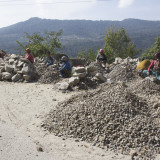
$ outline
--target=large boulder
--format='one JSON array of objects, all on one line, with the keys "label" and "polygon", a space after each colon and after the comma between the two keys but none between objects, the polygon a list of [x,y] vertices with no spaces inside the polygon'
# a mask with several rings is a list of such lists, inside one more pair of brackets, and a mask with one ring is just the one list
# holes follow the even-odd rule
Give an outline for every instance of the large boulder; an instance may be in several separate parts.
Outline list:
[{"label": "large boulder", "polygon": [[85,67],[74,67],[74,72],[81,73],[86,72]]},{"label": "large boulder", "polygon": [[8,72],[2,72],[2,79],[9,80],[11,80],[12,76],[12,74]]},{"label": "large boulder", "polygon": [[12,79],[13,82],[19,81],[22,77],[20,74],[17,74],[13,76]]},{"label": "large boulder", "polygon": [[76,85],[80,82],[80,78],[78,77],[73,77],[69,78],[69,84],[71,87]]},{"label": "large boulder", "polygon": [[5,71],[11,73],[12,73],[14,69],[12,65],[5,65]]},{"label": "large boulder", "polygon": [[9,64],[13,65],[11,64],[13,64],[15,60],[13,59],[9,59]]}]

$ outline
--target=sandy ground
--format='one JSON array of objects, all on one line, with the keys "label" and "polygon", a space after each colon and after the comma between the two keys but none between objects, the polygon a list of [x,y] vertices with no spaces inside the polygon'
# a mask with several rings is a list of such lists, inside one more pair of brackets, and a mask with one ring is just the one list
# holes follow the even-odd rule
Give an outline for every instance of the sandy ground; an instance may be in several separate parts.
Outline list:
[{"label": "sandy ground", "polygon": [[[49,133],[42,128],[41,129],[41,124],[44,119],[46,113],[48,113],[56,105],[60,102],[70,97],[74,94],[78,94],[76,92],[64,93],[56,90],[54,85],[48,85],[32,83],[14,83],[0,82],[0,160],[118,160],[122,159],[125,160],[129,160],[132,158],[130,156],[118,154],[110,151],[106,151],[97,147],[94,147],[89,144],[85,142],[77,142],[73,139],[64,140],[60,137],[57,137]],[[39,152],[39,148],[43,148],[43,152]]]}]

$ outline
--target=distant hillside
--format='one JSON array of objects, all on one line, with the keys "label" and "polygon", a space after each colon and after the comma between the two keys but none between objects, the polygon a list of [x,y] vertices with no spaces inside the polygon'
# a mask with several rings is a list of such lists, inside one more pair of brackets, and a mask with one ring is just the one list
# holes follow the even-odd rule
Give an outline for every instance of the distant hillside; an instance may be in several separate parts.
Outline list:
[{"label": "distant hillside", "polygon": [[35,18],[28,19],[30,20],[22,22],[6,27],[0,29],[0,48],[5,50],[10,53],[18,53],[15,49],[17,46],[16,40],[18,40],[25,43],[26,41],[24,38],[24,32],[31,33],[35,32],[52,31],[59,31],[61,28],[63,31],[61,38],[62,46],[63,44],[64,48],[58,52],[63,52],[73,56],[83,49],[94,48],[92,49],[96,50],[104,45],[104,38],[106,30],[112,25],[116,26],[118,28],[124,27],[127,30],[130,37],[137,47],[138,48],[143,50],[151,46],[155,42],[155,37],[160,36],[160,21],[150,21],[134,19],[128,19],[121,21],[102,21],[80,20],[55,20]]}]

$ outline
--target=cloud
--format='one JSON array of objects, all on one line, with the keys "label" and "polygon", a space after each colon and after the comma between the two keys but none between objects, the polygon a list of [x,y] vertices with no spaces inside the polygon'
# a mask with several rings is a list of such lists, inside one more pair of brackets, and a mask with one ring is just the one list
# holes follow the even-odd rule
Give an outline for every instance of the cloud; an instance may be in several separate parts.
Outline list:
[{"label": "cloud", "polygon": [[119,0],[119,4],[118,7],[120,8],[124,8],[129,6],[133,4],[134,0]]}]

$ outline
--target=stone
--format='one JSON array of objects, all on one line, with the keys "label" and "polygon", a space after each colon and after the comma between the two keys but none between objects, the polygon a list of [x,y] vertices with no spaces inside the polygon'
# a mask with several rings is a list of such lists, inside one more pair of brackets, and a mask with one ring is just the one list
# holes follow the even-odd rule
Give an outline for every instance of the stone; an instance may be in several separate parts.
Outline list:
[{"label": "stone", "polygon": [[62,83],[57,83],[56,85],[59,90],[67,90],[69,86],[69,83],[65,82],[60,82]]},{"label": "stone", "polygon": [[77,73],[82,73],[86,71],[85,68],[86,67],[74,67],[74,71]]},{"label": "stone", "polygon": [[2,73],[0,73],[0,82],[2,79]]},{"label": "stone", "polygon": [[80,78],[78,77],[73,77],[69,78],[69,86],[73,86],[77,85],[80,81]]},{"label": "stone", "polygon": [[119,64],[123,62],[123,59],[119,57],[116,57],[115,60],[114,64],[115,62],[115,64]]},{"label": "stone", "polygon": [[106,82],[107,78],[102,75],[101,73],[98,73],[94,76],[99,80],[105,82]]},{"label": "stone", "polygon": [[26,74],[24,74],[23,77],[26,81],[30,81],[31,77],[30,75]]},{"label": "stone", "polygon": [[13,59],[18,59],[19,57],[19,56],[15,54],[11,54],[10,58]]},{"label": "stone", "polygon": [[75,72],[72,76],[75,77],[79,77],[80,79],[85,77],[86,76],[86,72],[80,73]]},{"label": "stone", "polygon": [[12,73],[14,69],[12,65],[5,65],[5,71],[11,73]]},{"label": "stone", "polygon": [[19,61],[17,67],[22,67],[24,63],[24,62]]},{"label": "stone", "polygon": [[5,72],[5,67],[4,66],[0,66],[0,73]]},{"label": "stone", "polygon": [[2,72],[2,77],[3,79],[10,80],[12,78],[12,74],[8,72]]},{"label": "stone", "polygon": [[89,66],[87,66],[86,69],[87,73],[89,73],[97,71],[97,68],[93,65]]},{"label": "stone", "polygon": [[30,67],[28,66],[23,66],[22,71],[22,73],[26,74],[30,72]]},{"label": "stone", "polygon": [[21,79],[23,77],[19,74],[17,74],[12,77],[12,81],[15,82]]},{"label": "stone", "polygon": [[14,63],[14,59],[9,59],[9,64],[13,64]]}]

